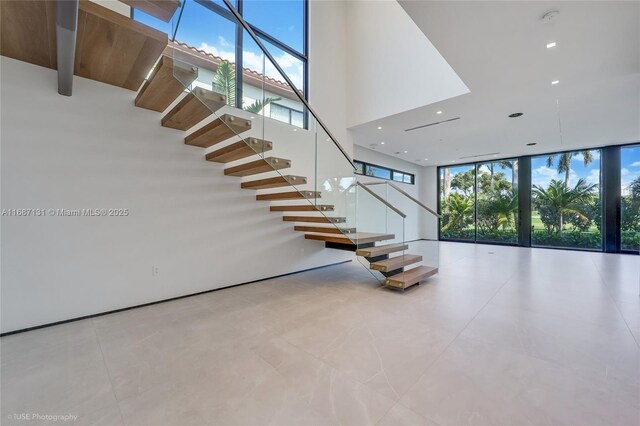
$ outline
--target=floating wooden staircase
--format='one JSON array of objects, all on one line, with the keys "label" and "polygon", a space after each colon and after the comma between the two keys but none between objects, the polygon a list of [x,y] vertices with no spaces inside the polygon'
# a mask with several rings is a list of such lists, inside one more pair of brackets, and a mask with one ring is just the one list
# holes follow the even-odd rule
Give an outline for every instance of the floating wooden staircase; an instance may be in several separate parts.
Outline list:
[{"label": "floating wooden staircase", "polygon": [[[374,244],[395,239],[394,234],[361,232],[353,228],[342,227],[348,220],[344,217],[333,217],[325,215],[336,210],[333,205],[307,201],[321,199],[321,192],[302,189],[308,183],[306,176],[274,175],[276,171],[291,168],[291,160],[275,157],[263,157],[264,153],[272,150],[275,143],[242,135],[252,128],[252,120],[219,111],[231,110],[224,95],[199,87],[185,93],[185,87],[196,81],[198,68],[164,53],[168,43],[167,35],[88,0],[80,0],[76,51],[75,74],[87,78],[138,92],[134,102],[137,107],[163,113],[160,122],[165,127],[190,133],[184,135],[184,143],[193,147],[207,148],[220,144],[219,148],[205,154],[206,161],[218,163],[234,163],[224,168],[224,174],[241,178],[269,173],[265,176],[240,182],[240,187],[257,191],[288,187],[289,191],[256,193],[256,200],[283,203],[270,205],[270,212],[285,212],[282,221],[294,223],[294,231],[305,232],[305,239],[323,242],[326,247],[353,251],[369,260],[371,269],[379,271],[386,276],[385,283],[391,287],[404,289],[436,273],[438,268],[419,266],[405,271],[406,266],[421,262],[422,256],[403,253],[408,249],[408,244]],[[56,69],[55,2],[43,0],[0,1],[0,54],[34,64]],[[168,22],[181,4],[179,0],[121,0],[122,2]]]}]

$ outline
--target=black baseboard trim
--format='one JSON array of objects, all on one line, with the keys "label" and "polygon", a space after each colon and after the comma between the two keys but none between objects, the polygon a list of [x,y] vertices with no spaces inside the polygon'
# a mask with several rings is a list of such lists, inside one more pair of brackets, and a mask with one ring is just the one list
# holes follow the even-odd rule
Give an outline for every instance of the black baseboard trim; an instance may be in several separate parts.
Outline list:
[{"label": "black baseboard trim", "polygon": [[1,337],[22,333],[35,330],[59,325],[82,320],[111,314],[167,302],[195,296],[231,288],[255,283],[268,280],[324,268],[352,262],[352,259],[340,262],[306,269],[279,275],[268,277],[224,287],[189,294],[147,303],[88,315],[69,319],[45,324],[26,328],[7,332],[0,334]]}]

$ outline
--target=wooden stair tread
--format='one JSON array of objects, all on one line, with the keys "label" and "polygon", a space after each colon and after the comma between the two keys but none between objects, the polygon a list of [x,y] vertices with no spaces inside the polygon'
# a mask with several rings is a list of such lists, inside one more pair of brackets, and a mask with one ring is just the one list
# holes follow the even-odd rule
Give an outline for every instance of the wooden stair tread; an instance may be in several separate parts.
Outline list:
[{"label": "wooden stair tread", "polygon": [[[164,111],[184,90],[184,84],[189,84],[197,78],[198,72],[196,68],[179,61],[174,61],[172,57],[165,54],[160,59],[138,93],[135,100],[135,105],[139,107],[159,112]],[[179,74],[179,78],[175,77]]]},{"label": "wooden stair tread", "polygon": [[422,256],[420,255],[405,254],[374,262],[370,262],[370,269],[377,270],[383,272],[388,272],[404,267],[404,266],[416,263],[422,261]]},{"label": "wooden stair tread", "polygon": [[294,231],[309,232],[317,233],[330,234],[350,235],[355,233],[355,229],[353,228],[324,227],[316,226],[294,226]]},{"label": "wooden stair tread", "polygon": [[74,74],[79,76],[124,88],[132,90],[138,90],[152,67],[168,44],[168,35],[114,11],[88,0],[80,0],[79,5]]},{"label": "wooden stair tread", "polygon": [[317,205],[309,203],[310,204],[296,205],[288,205],[270,206],[270,211],[334,211],[334,205]]},{"label": "wooden stair tread", "polygon": [[403,272],[386,278],[385,283],[386,285],[403,289],[418,283],[423,280],[438,273],[438,268],[436,267],[421,265],[422,266],[415,267]]},{"label": "wooden stair tread", "polygon": [[233,176],[240,177],[253,175],[291,167],[291,161],[285,159],[273,157],[264,158],[225,169],[223,174]]},{"label": "wooden stair tread", "polygon": [[[167,46],[168,38],[166,34],[93,2],[86,0],[81,0],[79,4],[74,71],[75,75],[132,90],[138,90],[150,70]],[[22,0],[20,1],[0,1],[0,54],[22,61],[50,68],[57,69],[56,23],[56,1]]]},{"label": "wooden stair tread", "polygon": [[407,250],[409,245],[405,244],[399,243],[397,244],[391,244],[359,249],[356,251],[356,255],[366,257],[375,257],[400,251]]},{"label": "wooden stair tread", "polygon": [[180,5],[180,0],[120,0],[121,2],[155,17],[165,22],[169,22],[172,18],[175,12]]},{"label": "wooden stair tread", "polygon": [[195,146],[206,148],[231,138],[251,129],[251,121],[249,120],[227,114],[224,114],[189,135],[185,139],[185,144]]},{"label": "wooden stair tread", "polygon": [[284,192],[265,194],[260,194],[256,196],[256,200],[260,201],[273,200],[303,199],[308,199],[321,198],[320,192],[314,191],[290,191],[288,192]]},{"label": "wooden stair tread", "polygon": [[340,223],[346,223],[346,217],[336,217],[314,216],[283,216],[283,221],[294,222],[299,222],[322,223],[333,223],[331,224]]},{"label": "wooden stair tread", "polygon": [[57,70],[56,23],[56,2],[40,0],[24,1],[0,1],[0,54],[14,59]]},{"label": "wooden stair tread", "polygon": [[392,234],[366,233],[367,232],[355,232],[348,237],[344,236],[340,237],[328,234],[312,233],[305,234],[305,239],[316,240],[344,244],[355,245],[356,243],[363,244],[392,239],[396,236]]},{"label": "wooden stair tread", "polygon": [[254,138],[247,138],[246,141],[241,140],[225,147],[209,153],[206,156],[206,160],[215,162],[224,163],[234,161],[251,156],[263,153],[272,149],[272,142],[270,142]]},{"label": "wooden stair tread", "polygon": [[202,121],[216,111],[226,105],[226,98],[225,96],[200,87],[196,87],[184,97],[169,111],[163,116],[161,122],[162,126],[186,131]]},{"label": "wooden stair tread", "polygon": [[[252,181],[242,182],[241,184],[241,188],[246,189],[265,189],[296,185],[303,184],[307,184],[307,178],[300,176],[286,175],[284,176],[280,176],[269,178],[260,179]],[[272,211],[278,211],[273,209],[272,209]]]}]

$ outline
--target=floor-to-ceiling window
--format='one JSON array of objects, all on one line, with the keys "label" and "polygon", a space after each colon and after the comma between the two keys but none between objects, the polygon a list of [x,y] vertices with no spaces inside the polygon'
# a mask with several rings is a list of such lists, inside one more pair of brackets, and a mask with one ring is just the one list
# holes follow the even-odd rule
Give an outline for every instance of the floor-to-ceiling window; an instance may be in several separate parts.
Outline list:
[{"label": "floor-to-ceiling window", "polygon": [[440,168],[440,198],[439,205],[441,218],[440,221],[440,237],[444,239],[475,241],[475,179],[476,177],[474,164],[454,167],[446,167]]},{"label": "floor-to-ceiling window", "polygon": [[621,221],[621,249],[625,251],[636,251],[640,250],[640,145],[635,145],[621,148]]},{"label": "floor-to-ceiling window", "polygon": [[477,235],[476,240],[486,242],[517,243],[518,239],[517,231],[518,217],[518,197],[517,186],[518,160],[511,159],[481,163],[477,164],[477,200],[476,204],[477,210]]},{"label": "floor-to-ceiling window", "polygon": [[[228,104],[298,127],[304,127],[304,108],[295,91],[286,81],[283,74],[273,65],[250,35],[235,18],[222,0],[185,0],[170,23],[165,23],[141,11],[134,10],[134,19],[168,33],[170,38],[175,38],[174,55],[198,68],[198,76],[192,85],[225,94]],[[233,0],[232,4],[248,23],[261,42],[300,93],[307,96],[307,0]]]},{"label": "floor-to-ceiling window", "polygon": [[581,150],[533,157],[531,161],[532,181],[531,198],[532,202],[531,223],[531,245],[536,246],[559,247],[600,250],[602,246],[602,218],[600,172],[600,150]]}]

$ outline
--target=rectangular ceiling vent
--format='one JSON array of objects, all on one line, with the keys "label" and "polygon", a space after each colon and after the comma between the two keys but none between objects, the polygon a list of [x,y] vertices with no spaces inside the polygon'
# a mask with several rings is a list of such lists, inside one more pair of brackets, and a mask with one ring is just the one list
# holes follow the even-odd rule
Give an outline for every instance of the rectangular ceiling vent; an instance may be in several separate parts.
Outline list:
[{"label": "rectangular ceiling vent", "polygon": [[407,129],[405,129],[405,132],[407,132],[432,126],[433,126],[449,122],[455,121],[460,119],[460,117],[456,117],[454,118],[453,118],[428,124],[422,125],[415,127]]},{"label": "rectangular ceiling vent", "polygon": [[481,154],[467,156],[459,157],[459,159],[466,159],[482,157],[490,156],[499,154],[499,152],[493,152],[489,153]]}]

